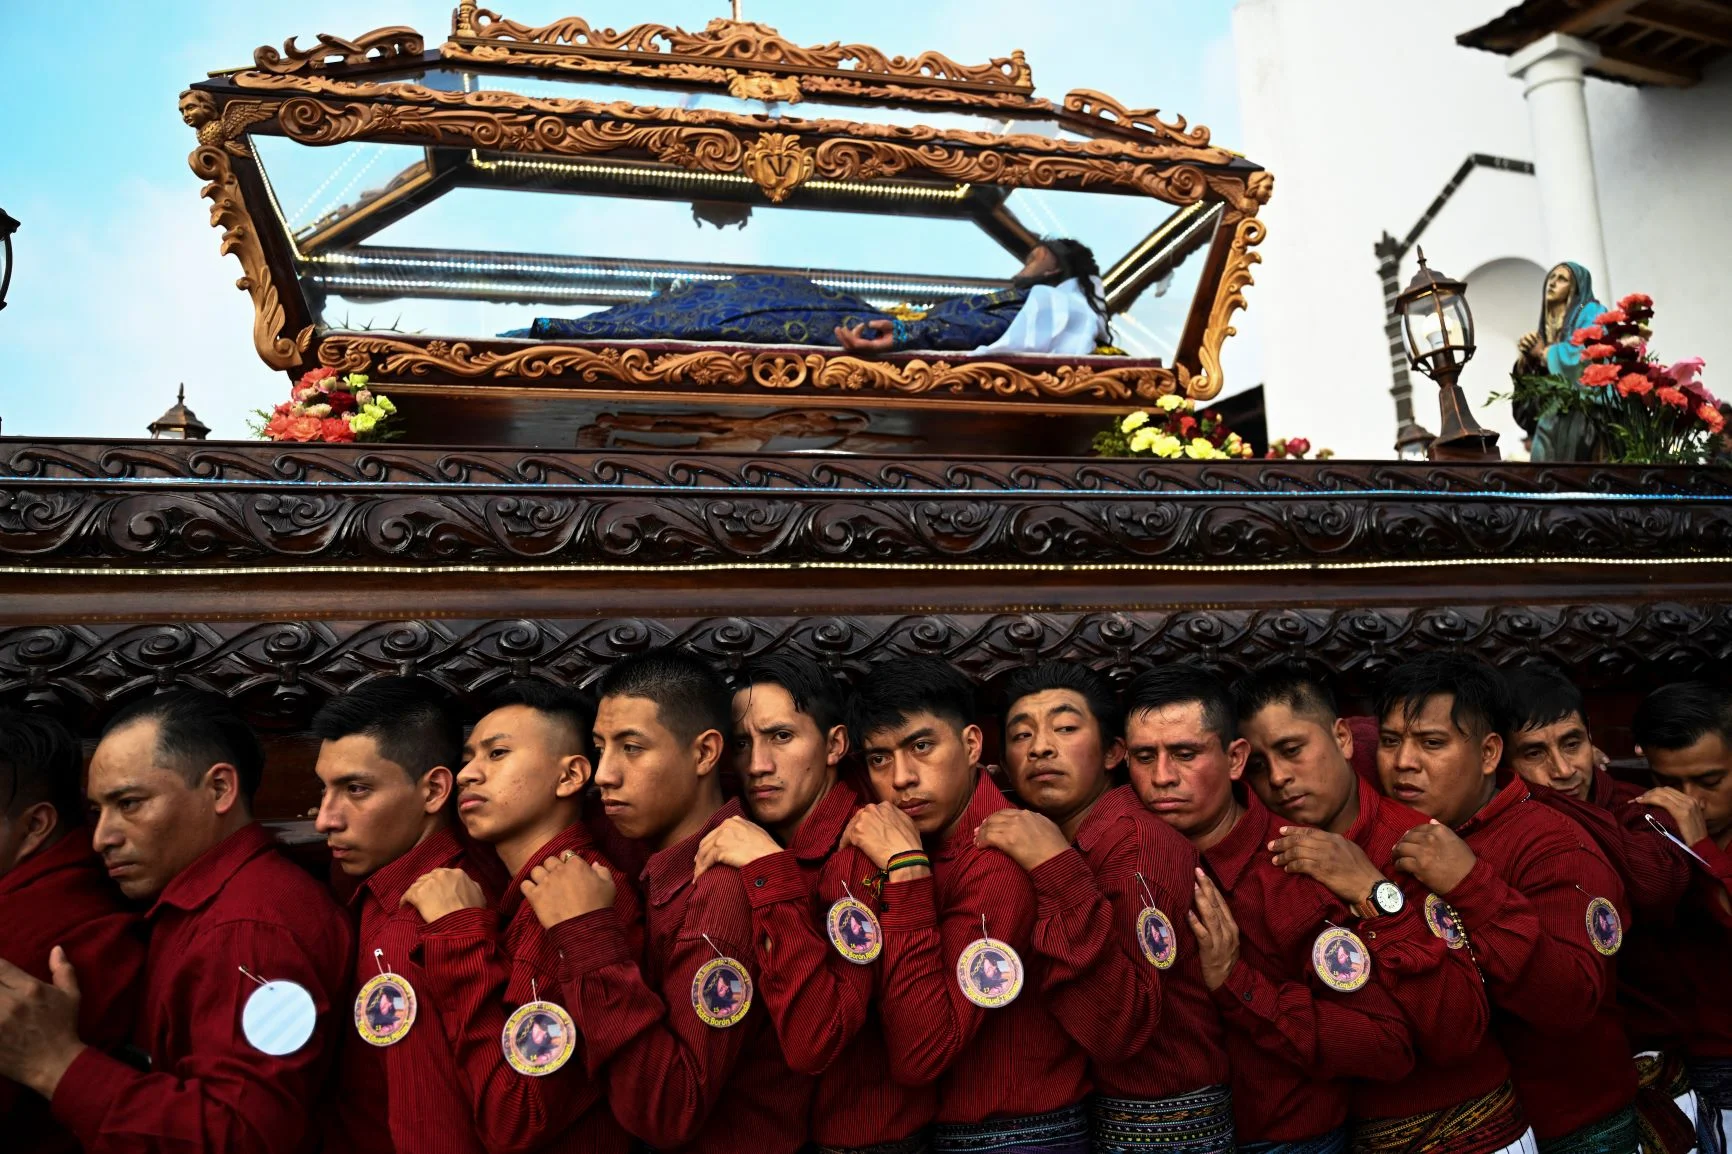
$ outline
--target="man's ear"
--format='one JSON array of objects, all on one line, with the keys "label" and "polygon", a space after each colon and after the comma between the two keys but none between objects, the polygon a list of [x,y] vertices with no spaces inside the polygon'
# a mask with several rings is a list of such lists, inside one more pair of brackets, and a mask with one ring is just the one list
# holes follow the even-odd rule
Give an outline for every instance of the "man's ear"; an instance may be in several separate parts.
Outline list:
[{"label": "man's ear", "polygon": [[593,775],[593,766],[585,755],[577,754],[568,756],[562,760],[560,775],[556,783],[556,796],[563,799],[579,796]]},{"label": "man's ear", "polygon": [[845,725],[837,725],[832,727],[826,737],[826,764],[832,767],[837,766],[848,751],[848,733]]},{"label": "man's ear", "polygon": [[984,746],[984,734],[979,726],[971,724],[963,728],[961,736],[971,766],[979,764]]},{"label": "man's ear", "polygon": [[717,769],[727,745],[727,738],[720,730],[710,729],[702,732],[693,741],[691,750],[696,762],[696,775],[701,778],[708,776]]},{"label": "man's ear", "polygon": [[226,816],[238,806],[244,811],[245,803],[241,796],[237,767],[229,763],[219,762],[209,768],[205,774],[204,785],[211,793],[214,811],[220,816]]},{"label": "man's ear", "polygon": [[422,798],[423,812],[429,815],[436,814],[446,808],[455,793],[455,783],[453,771],[449,767],[440,765],[430,769],[422,778],[418,785]]},{"label": "man's ear", "polygon": [[60,825],[58,812],[51,802],[39,802],[26,807],[13,822],[22,832],[13,865],[23,860],[48,844],[53,838]]},{"label": "man's ear", "polygon": [[1345,719],[1337,718],[1333,727],[1333,736],[1342,757],[1351,765],[1355,749],[1355,745],[1351,727]]},{"label": "man's ear", "polygon": [[1226,751],[1230,760],[1230,780],[1239,781],[1243,776],[1250,752],[1250,745],[1247,739],[1237,738],[1227,746]]},{"label": "man's ear", "polygon": [[1482,745],[1482,774],[1489,776],[1496,772],[1501,762],[1504,746],[1503,737],[1495,732],[1486,736]]},{"label": "man's ear", "polygon": [[1125,740],[1121,737],[1115,737],[1103,752],[1104,768],[1109,772],[1117,768],[1125,759],[1127,752],[1127,746]]}]

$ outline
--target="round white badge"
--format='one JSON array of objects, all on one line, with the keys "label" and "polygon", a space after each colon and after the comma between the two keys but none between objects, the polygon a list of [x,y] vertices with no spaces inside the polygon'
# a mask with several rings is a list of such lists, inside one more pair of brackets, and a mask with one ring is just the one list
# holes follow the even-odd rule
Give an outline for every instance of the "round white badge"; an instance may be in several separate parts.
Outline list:
[{"label": "round white badge", "polygon": [[393,972],[384,972],[367,981],[360,989],[354,1003],[353,1017],[357,1032],[362,1039],[373,1046],[390,1046],[403,1039],[414,1024],[419,1009],[415,990],[405,978]]},{"label": "round white badge", "polygon": [[985,1009],[1001,1008],[1014,1001],[1022,989],[1024,978],[1023,966],[1017,952],[1007,943],[987,936],[969,944],[960,955],[956,967],[957,982],[968,1000]]},{"label": "round white badge", "polygon": [[248,1043],[261,1052],[273,1056],[285,1056],[297,1052],[310,1040],[316,1027],[317,1013],[313,998],[305,988],[292,981],[269,981],[255,989],[244,1004],[241,1019],[242,1031]]},{"label": "round white badge", "polygon": [[829,938],[838,953],[849,962],[862,965],[869,964],[880,955],[883,944],[883,932],[872,910],[854,898],[841,898],[831,906],[826,917],[826,925]]},{"label": "round white badge", "polygon": [[552,1002],[538,1000],[522,1004],[509,1016],[502,1032],[502,1050],[509,1064],[519,1073],[534,1077],[550,1075],[564,1066],[574,1052],[576,1035],[574,1022],[564,1008]]}]

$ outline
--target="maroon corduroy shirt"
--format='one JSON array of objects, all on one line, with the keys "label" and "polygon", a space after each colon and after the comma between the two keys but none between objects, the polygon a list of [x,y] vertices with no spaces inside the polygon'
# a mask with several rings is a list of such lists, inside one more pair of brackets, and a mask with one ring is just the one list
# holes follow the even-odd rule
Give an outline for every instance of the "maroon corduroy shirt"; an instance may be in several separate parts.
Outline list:
[{"label": "maroon corduroy shirt", "polygon": [[[190,864],[164,888],[146,917],[152,929],[135,1043],[151,1057],[151,1071],[144,1074],[94,1049],[86,1049],[65,1072],[52,1101],[54,1115],[77,1135],[88,1154],[152,1154],[165,1148],[190,1154],[291,1154],[312,1146],[312,1119],[340,1030],[347,1028],[345,1001],[353,955],[349,923],[323,886],[277,851],[270,833],[255,822],[238,830]],[[280,1057],[263,1054],[247,1041],[241,1027],[242,1010],[257,986],[240,968],[266,981],[292,981],[307,989],[318,1013],[318,1028],[300,1051]]]},{"label": "maroon corduroy shirt", "polygon": [[1492,1028],[1510,1061],[1516,1091],[1539,1139],[1554,1140],[1629,1105],[1637,1090],[1636,1075],[1615,1000],[1616,962],[1593,949],[1587,927],[1587,908],[1594,897],[1613,903],[1627,927],[1629,916],[1622,884],[1605,856],[1579,825],[1530,798],[1529,786],[1518,778],[1509,780],[1480,811],[1456,829],[1479,859],[1470,873],[1445,896],[1465,926],[1493,1008]]},{"label": "maroon corduroy shirt", "polygon": [[[1267,846],[1282,823],[1247,790],[1247,811],[1225,838],[1202,854],[1208,868],[1223,892],[1239,929],[1241,955],[1224,983],[1212,993],[1225,1023],[1237,1135],[1241,1142],[1311,1139],[1342,1125],[1348,1115],[1349,1078],[1396,1081],[1413,1071],[1415,1059],[1409,1024],[1381,981],[1373,980],[1354,992],[1333,991],[1316,976],[1310,959],[1314,940],[1331,925],[1349,926],[1335,897],[1315,880],[1274,867]],[[1376,944],[1368,940],[1375,975],[1379,967]]]},{"label": "maroon corduroy shirt", "polygon": [[846,961],[829,941],[825,918],[834,902],[850,896],[882,915],[868,881],[877,870],[858,849],[837,847],[850,819],[863,803],[850,784],[838,783],[813,807],[787,850],[752,863],[741,873],[751,905],[762,994],[791,1068],[817,1077],[810,1122],[811,1140],[823,1146],[856,1147],[897,1141],[916,1133],[932,1120],[938,1104],[935,1086],[907,1087],[893,1081],[883,1030],[872,1010],[883,968],[882,957],[864,966]]},{"label": "maroon corduroy shirt", "polygon": [[[1080,1102],[1088,1092],[1086,1055],[1066,1034],[1039,993],[1041,963],[1032,949],[1036,907],[1032,883],[1023,869],[998,850],[977,848],[973,836],[982,819],[1010,805],[985,774],[980,772],[973,796],[953,830],[937,844],[929,843],[933,876],[885,884],[880,1012],[894,1077],[910,1085],[939,1081],[938,1122],[963,1123],[1045,1113]],[[1027,969],[1023,992],[1008,1006],[986,1010],[967,1000],[956,980],[956,962],[965,948],[982,937],[983,915],[986,935],[1011,945]]]},{"label": "maroon corduroy shirt", "polygon": [[[576,1021],[592,1076],[605,1069],[608,1097],[616,1116],[629,1131],[658,1150],[692,1149],[711,1154],[793,1154],[805,1140],[812,1079],[791,1071],[782,1055],[770,1016],[759,1003],[750,907],[737,870],[715,867],[694,881],[693,866],[702,837],[742,810],[736,799],[722,806],[696,834],[650,856],[642,874],[647,893],[647,934],[641,969],[620,923],[617,909],[597,911],[559,924],[552,932],[562,957],[566,1004]],[[732,1026],[713,1027],[702,1022],[692,1005],[692,982],[699,969],[720,954],[741,963],[752,974],[753,1004]]]},{"label": "maroon corduroy shirt", "polygon": [[[1117,1098],[1158,1099],[1228,1082],[1223,1027],[1202,977],[1201,962],[1188,921],[1199,857],[1186,839],[1145,808],[1128,785],[1107,790],[1078,828],[1073,848],[1046,861],[1031,872],[1038,900],[1034,944],[1043,972],[1040,994],[1069,1034],[1090,1055],[1092,1079],[1098,1091]],[[1149,961],[1137,939],[1137,918],[1152,900],[1171,925],[1176,952],[1171,966],[1163,971]]]},{"label": "maroon corduroy shirt", "polygon": [[[521,1074],[508,1063],[501,1047],[507,1017],[520,1005],[537,999],[559,1003],[576,1019],[579,1009],[561,995],[559,948],[522,895],[521,884],[544,859],[570,851],[587,862],[607,865],[583,823],[568,826],[529,858],[501,895],[496,908],[458,910],[419,928],[421,963],[426,982],[422,1007],[438,1016],[415,1026],[441,1028],[452,1051],[473,1129],[486,1149],[556,1151],[584,1154],[624,1154],[630,1139],[610,1114],[602,1082],[586,1069],[580,1048],[559,1071],[538,1078]],[[615,872],[615,907],[629,926],[637,923],[637,901],[631,886]]]}]

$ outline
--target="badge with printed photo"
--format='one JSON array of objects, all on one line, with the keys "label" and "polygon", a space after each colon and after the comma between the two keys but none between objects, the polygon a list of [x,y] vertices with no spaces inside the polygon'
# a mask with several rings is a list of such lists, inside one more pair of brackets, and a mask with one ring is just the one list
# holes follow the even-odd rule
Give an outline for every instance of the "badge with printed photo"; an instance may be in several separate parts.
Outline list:
[{"label": "badge with printed photo", "polygon": [[869,964],[880,956],[883,944],[883,932],[880,924],[869,907],[849,896],[838,900],[830,907],[826,919],[826,926],[829,938],[838,953],[849,962],[862,965]]},{"label": "badge with printed photo", "polygon": [[1312,964],[1317,976],[1329,987],[1340,992],[1354,992],[1365,986],[1369,980],[1371,972],[1371,959],[1364,942],[1354,932],[1338,926],[1332,926],[1319,933],[1312,946]]},{"label": "badge with printed photo", "polygon": [[1605,956],[1615,955],[1621,947],[1623,933],[1620,917],[1614,905],[1602,896],[1590,899],[1586,912],[1586,926],[1590,941],[1596,951]]},{"label": "badge with printed photo", "polygon": [[731,1027],[743,1019],[751,1005],[753,992],[752,981],[744,965],[733,958],[718,955],[699,968],[691,982],[691,1004],[698,1017],[707,1025],[717,1028]]},{"label": "badge with printed photo", "polygon": [[1149,905],[1140,912],[1137,922],[1137,935],[1138,943],[1145,958],[1158,969],[1165,970],[1172,966],[1176,958],[1176,936],[1170,919],[1158,908]]},{"label": "badge with printed photo", "polygon": [[418,1004],[415,990],[401,975],[388,971],[376,975],[362,986],[354,1002],[353,1018],[358,1035],[368,1044],[381,1047],[395,1044],[408,1034],[416,1019]]},{"label": "badge with printed photo", "polygon": [[959,957],[956,968],[957,981],[966,998],[977,1006],[989,1009],[1002,1008],[1016,999],[1022,989],[1024,978],[1023,966],[1017,953],[1008,943],[984,936],[966,947]]},{"label": "badge with printed photo", "polygon": [[1466,945],[1466,938],[1456,911],[1446,902],[1435,894],[1427,894],[1424,904],[1424,913],[1426,924],[1434,935],[1443,940],[1449,949],[1460,949]]},{"label": "badge with printed photo", "polygon": [[519,1073],[534,1077],[550,1075],[565,1065],[574,1052],[576,1033],[573,1021],[563,1007],[551,1002],[536,1000],[521,1005],[508,1019],[502,1032],[502,1049],[509,1064]]}]

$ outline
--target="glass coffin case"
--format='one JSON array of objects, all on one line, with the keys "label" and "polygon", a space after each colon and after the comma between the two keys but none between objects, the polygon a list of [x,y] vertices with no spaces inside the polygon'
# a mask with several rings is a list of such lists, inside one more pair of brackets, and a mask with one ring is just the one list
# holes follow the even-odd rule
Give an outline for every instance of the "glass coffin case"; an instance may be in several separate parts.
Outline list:
[{"label": "glass coffin case", "polygon": [[[765,25],[717,19],[700,33],[647,24],[614,33],[572,18],[533,28],[462,3],[447,41],[432,49],[408,27],[256,50],[252,67],[216,74],[181,94],[181,112],[199,138],[191,159],[255,306],[254,342],[266,364],[294,375],[320,365],[365,373],[399,398],[409,439],[432,443],[763,450],[1082,452],[1107,414],[1178,392],[1205,401],[1221,392],[1220,351],[1249,281],[1272,177],[1195,128],[1081,89],[1056,102],[1037,96],[1022,53],[970,67],[936,54],[893,58],[865,45],[796,46]],[[1039,312],[1024,268],[1046,239],[1080,240],[1099,268],[1086,332]],[[835,328],[854,325],[894,348],[847,348]]]}]

